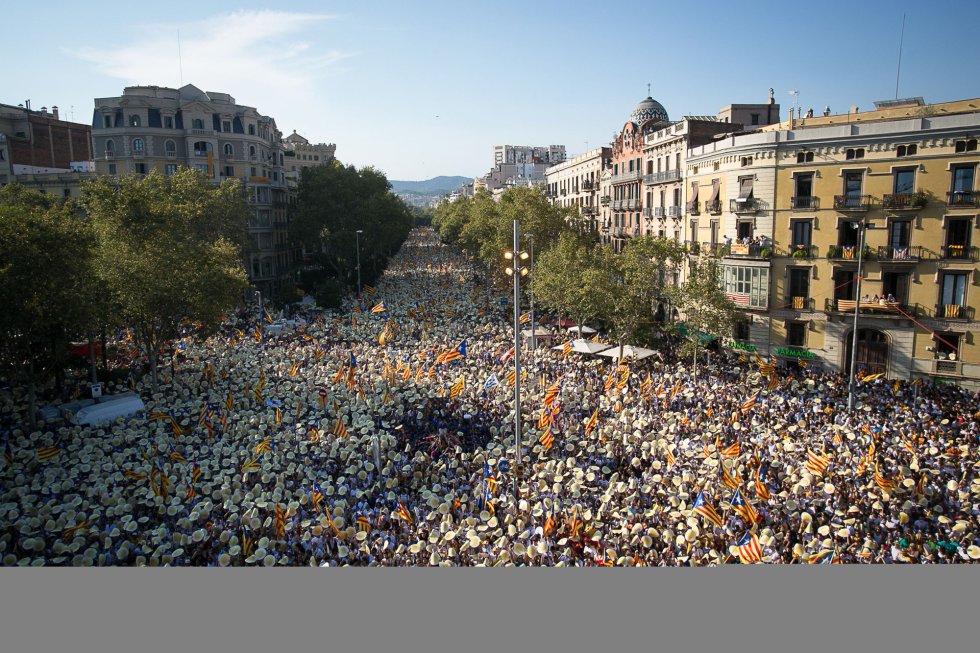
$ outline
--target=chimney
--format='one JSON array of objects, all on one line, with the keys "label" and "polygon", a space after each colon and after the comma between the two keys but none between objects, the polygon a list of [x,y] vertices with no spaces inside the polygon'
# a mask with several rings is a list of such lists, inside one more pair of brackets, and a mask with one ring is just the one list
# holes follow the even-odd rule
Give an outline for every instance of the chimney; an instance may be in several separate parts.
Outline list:
[{"label": "chimney", "polygon": [[829,106],[826,106],[824,110],[823,115],[825,117],[827,117],[831,115],[831,110]]},{"label": "chimney", "polygon": [[55,120],[59,120],[59,111],[57,106],[56,105],[52,107],[52,111],[53,117]]},{"label": "chimney", "polygon": [[789,110],[789,119],[790,127],[791,129],[795,127],[794,113],[795,109],[795,108],[791,107]]}]

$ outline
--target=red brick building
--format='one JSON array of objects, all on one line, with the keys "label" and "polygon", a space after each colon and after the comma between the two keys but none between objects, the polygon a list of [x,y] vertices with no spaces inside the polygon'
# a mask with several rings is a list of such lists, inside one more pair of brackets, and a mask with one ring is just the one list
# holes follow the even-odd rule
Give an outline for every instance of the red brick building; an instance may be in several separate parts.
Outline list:
[{"label": "red brick building", "polygon": [[53,107],[49,113],[45,107],[38,111],[23,107],[0,104],[0,133],[5,137],[0,148],[4,151],[0,163],[0,175],[7,167],[7,174],[18,175],[68,171],[72,169],[72,162],[87,162],[93,160],[91,127],[86,124],[65,121],[60,119],[57,107]]}]

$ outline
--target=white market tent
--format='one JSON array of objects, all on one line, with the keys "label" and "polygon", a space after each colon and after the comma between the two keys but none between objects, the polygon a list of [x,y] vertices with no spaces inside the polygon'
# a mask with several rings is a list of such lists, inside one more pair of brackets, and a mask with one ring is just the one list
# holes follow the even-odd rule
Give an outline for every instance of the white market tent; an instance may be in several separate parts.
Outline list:
[{"label": "white market tent", "polygon": [[583,325],[584,326],[578,326],[570,327],[568,330],[569,333],[573,333],[578,335],[589,334],[594,334],[598,331],[587,326]]},{"label": "white market tent", "polygon": [[[657,351],[625,344],[623,348],[623,358],[633,358],[636,360],[642,360],[657,353]],[[614,345],[608,349],[599,353],[600,356],[606,356],[616,360],[620,358],[620,349],[618,345]]]},{"label": "white market tent", "polygon": [[[572,351],[579,353],[590,354],[594,354],[608,349],[610,345],[582,339],[577,339],[573,341]],[[553,350],[563,350],[565,344],[552,347]]]},{"label": "white market tent", "polygon": [[103,396],[102,401],[88,405],[77,412],[74,417],[73,423],[83,425],[96,425],[110,423],[119,417],[129,417],[145,410],[145,405],[141,398],[134,393],[126,393],[118,395]]}]

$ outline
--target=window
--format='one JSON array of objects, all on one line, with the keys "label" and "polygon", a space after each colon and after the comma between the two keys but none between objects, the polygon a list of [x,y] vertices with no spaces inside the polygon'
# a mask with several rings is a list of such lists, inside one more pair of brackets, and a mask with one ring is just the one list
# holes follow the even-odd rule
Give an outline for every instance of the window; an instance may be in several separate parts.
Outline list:
[{"label": "window", "polygon": [[966,289],[969,273],[944,273],[942,277],[941,286],[940,303],[944,305],[949,305],[966,306]]},{"label": "window", "polygon": [[223,121],[222,124],[222,131],[227,133],[232,131],[232,125],[231,121]]},{"label": "window", "polygon": [[254,167],[250,167],[250,175],[254,177],[255,175],[256,177],[256,168]]},{"label": "window", "polygon": [[129,116],[129,127],[141,127],[141,120],[139,116],[135,114]]},{"label": "window", "polygon": [[955,142],[955,152],[960,153],[973,151],[977,151],[978,139],[969,139],[967,140],[959,140]]},{"label": "window", "polygon": [[749,340],[750,336],[750,331],[749,322],[745,320],[737,320],[733,326],[733,339],[744,342]]},{"label": "window", "polygon": [[848,160],[859,159],[864,158],[865,151],[864,148],[850,148],[846,150],[846,159]]},{"label": "window", "polygon": [[746,242],[752,240],[753,236],[753,220],[739,220],[736,225],[737,231],[737,238],[739,242]]},{"label": "window", "polygon": [[908,293],[910,278],[910,274],[903,272],[892,272],[888,271],[882,273],[882,296],[888,300],[892,298],[900,304],[905,305],[908,299]]},{"label": "window", "polygon": [[316,161],[319,161],[319,157],[318,155],[314,155],[313,159]]},{"label": "window", "polygon": [[177,164],[166,164],[164,171],[165,176],[171,176],[176,173],[177,168]]},{"label": "window", "polygon": [[234,166],[225,166],[223,170],[223,175],[230,178],[235,176],[235,171]]},{"label": "window", "polygon": [[935,333],[933,337],[935,353],[937,358],[943,359],[947,359],[952,355],[959,357],[960,342],[961,334],[955,333],[944,332],[942,333]]},{"label": "window", "polygon": [[840,221],[838,228],[838,247],[856,247],[859,243],[859,231],[857,222],[849,221]]},{"label": "window", "polygon": [[212,144],[208,142],[202,141],[198,141],[193,144],[194,156],[207,156],[208,153],[212,151]]},{"label": "window", "polygon": [[676,170],[680,170],[681,166],[681,154],[679,151],[675,156],[675,168]]},{"label": "window", "polygon": [[112,163],[108,165],[108,174],[111,175],[116,175],[117,173],[117,169],[116,164]]},{"label": "window", "polygon": [[760,114],[756,113],[754,113],[750,115],[750,119],[751,125],[759,125]]},{"label": "window", "polygon": [[254,136],[256,132],[255,131],[255,125],[253,124],[249,124],[248,127],[248,134]]},{"label": "window", "polygon": [[952,193],[972,193],[974,185],[975,165],[968,165],[966,166],[954,166],[951,172],[952,180]]},{"label": "window", "polygon": [[768,305],[769,283],[769,268],[738,266],[724,266],[725,293],[731,295],[748,296],[748,307],[765,309]]},{"label": "window", "polygon": [[972,218],[952,218],[948,220],[946,228],[946,243],[947,247],[959,247],[961,250],[970,246],[970,237],[972,222]]},{"label": "window", "polygon": [[174,127],[174,121],[173,117],[167,116],[163,119],[164,124],[164,128],[169,129],[173,129]]},{"label": "window", "polygon": [[146,174],[146,163],[134,163],[134,171],[138,174]]},{"label": "window", "polygon": [[105,151],[107,156],[114,156],[114,141],[111,139],[107,139],[105,145]]},{"label": "window", "polygon": [[207,175],[209,173],[209,169],[207,164],[196,163],[193,167],[194,169]]},{"label": "window", "polygon": [[112,126],[112,117],[109,115],[104,115],[103,118],[103,127],[106,128],[111,128]]},{"label": "window", "polygon": [[712,167],[713,171],[718,171],[720,168],[720,162],[716,161],[714,163],[713,161]]},{"label": "window", "polygon": [[134,155],[142,155],[144,152],[144,142],[142,138],[137,138],[132,140],[132,147]]},{"label": "window", "polygon": [[752,157],[741,157],[741,161],[740,162],[742,167],[746,167],[752,165],[753,160]]},{"label": "window", "polygon": [[806,152],[801,152],[797,154],[797,163],[807,163],[813,161],[813,152],[805,151]]},{"label": "window", "polygon": [[172,157],[176,156],[176,143],[172,140],[167,140],[165,143],[165,152],[168,157]]},{"label": "window", "polygon": [[786,345],[793,347],[806,347],[807,324],[804,322],[786,322]]},{"label": "window", "polygon": [[917,144],[909,144],[907,145],[902,145],[898,146],[896,154],[897,157],[902,157],[913,156],[917,154]]},{"label": "window", "polygon": [[614,164],[614,175],[618,175],[619,173],[619,164],[617,163],[618,164]]},{"label": "window", "polygon": [[849,206],[856,205],[860,202],[860,198],[862,194],[863,173],[859,172],[846,172],[844,175],[844,185],[845,203]]},{"label": "window", "polygon": [[893,250],[896,248],[906,248],[910,245],[911,229],[911,225],[910,221],[904,220],[895,220],[890,223],[889,228],[889,245]]},{"label": "window", "polygon": [[234,154],[234,147],[231,143],[227,143],[223,145],[223,149],[225,156],[231,158]]},{"label": "window", "polygon": [[809,297],[809,290],[810,272],[809,268],[789,268],[789,298],[801,297],[805,298]]},{"label": "window", "polygon": [[628,163],[628,170],[629,172],[633,172],[634,170],[634,161],[631,159]]},{"label": "window", "polygon": [[192,128],[195,129],[203,129],[204,125],[203,120],[199,118],[195,118],[192,122]]},{"label": "window", "polygon": [[812,234],[813,224],[812,220],[792,220],[791,225],[792,246],[794,250],[798,248],[809,248],[812,241]]},{"label": "window", "polygon": [[834,289],[834,299],[855,300],[855,295],[856,283],[855,285],[856,273],[854,270],[849,270],[838,268],[834,271],[833,277]]},{"label": "window", "polygon": [[800,209],[809,209],[814,208],[812,196],[814,173],[800,173],[795,176],[795,195],[793,199],[793,208]]},{"label": "window", "polygon": [[894,194],[913,194],[915,185],[915,169],[910,168],[896,170],[894,174]]}]

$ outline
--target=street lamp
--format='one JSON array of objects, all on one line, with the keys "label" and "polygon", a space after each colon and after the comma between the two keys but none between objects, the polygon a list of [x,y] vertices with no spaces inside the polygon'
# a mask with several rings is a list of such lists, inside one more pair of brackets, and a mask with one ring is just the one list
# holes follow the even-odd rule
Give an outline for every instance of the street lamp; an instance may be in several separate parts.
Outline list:
[{"label": "street lamp", "polygon": [[[531,338],[531,347],[532,351],[536,351],[536,324],[534,310],[533,273],[531,273],[529,278],[530,298],[530,321],[532,333]],[[530,259],[529,261],[530,267],[533,270],[534,261],[533,256],[533,233],[525,233],[524,237],[530,241]]]},{"label": "street lamp", "polygon": [[873,225],[868,224],[863,218],[860,222],[852,222],[851,227],[859,232],[858,261],[857,273],[856,298],[854,311],[851,356],[848,389],[848,410],[853,412],[855,408],[856,396],[856,376],[857,343],[858,337],[858,325],[861,296],[862,268],[866,232],[869,228],[874,229]]},{"label": "street lamp", "polygon": [[514,431],[515,451],[514,488],[515,504],[519,499],[519,482],[521,471],[521,450],[522,446],[521,429],[520,374],[520,278],[529,274],[529,269],[521,264],[529,258],[527,253],[519,250],[519,220],[515,219],[513,223],[513,250],[506,250],[503,258],[509,263],[505,269],[507,275],[513,277],[514,304],[513,311],[514,345],[514,365],[515,383],[514,387],[515,417]]},{"label": "street lamp", "polygon": [[355,232],[356,236],[357,266],[356,265],[357,272],[357,286],[358,298],[360,298],[361,288],[361,273],[360,256],[359,237],[363,232],[363,230],[358,230]]}]

